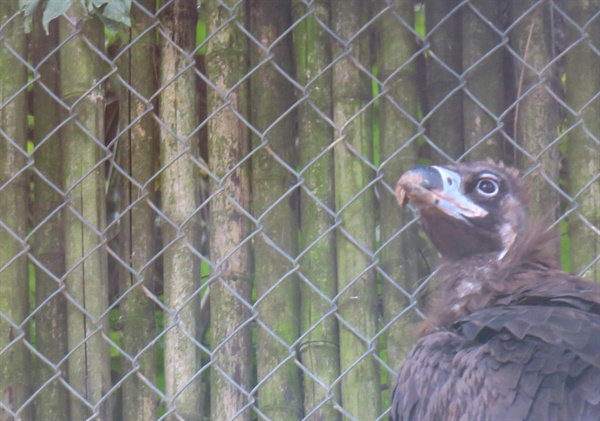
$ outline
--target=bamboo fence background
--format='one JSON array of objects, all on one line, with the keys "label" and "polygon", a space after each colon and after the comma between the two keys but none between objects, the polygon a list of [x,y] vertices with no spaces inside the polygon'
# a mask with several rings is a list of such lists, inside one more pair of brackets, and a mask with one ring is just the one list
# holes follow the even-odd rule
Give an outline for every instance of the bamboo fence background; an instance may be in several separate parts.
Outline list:
[{"label": "bamboo fence background", "polygon": [[0,420],[273,419],[386,419],[397,368],[416,339],[411,328],[419,319],[439,259],[424,238],[411,212],[398,210],[393,189],[401,173],[415,165],[491,158],[518,167],[532,185],[534,213],[559,233],[556,249],[565,269],[600,282],[600,0],[320,0],[178,0],[39,2],[0,1]]}]

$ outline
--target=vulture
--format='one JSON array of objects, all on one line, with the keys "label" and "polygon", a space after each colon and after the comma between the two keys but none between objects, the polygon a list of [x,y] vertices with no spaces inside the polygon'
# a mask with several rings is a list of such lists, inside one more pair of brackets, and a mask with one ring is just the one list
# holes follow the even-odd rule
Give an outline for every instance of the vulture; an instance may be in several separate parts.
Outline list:
[{"label": "vulture", "polygon": [[429,306],[424,332],[399,370],[397,383],[393,391],[390,420],[596,420],[600,420],[600,285],[561,271],[553,250],[554,237],[545,232],[541,223],[527,219],[528,190],[515,169],[488,162],[473,162],[442,166],[421,166],[404,173],[398,182],[396,191],[398,202],[404,207],[409,201],[419,214],[423,229],[443,258],[438,285]]}]

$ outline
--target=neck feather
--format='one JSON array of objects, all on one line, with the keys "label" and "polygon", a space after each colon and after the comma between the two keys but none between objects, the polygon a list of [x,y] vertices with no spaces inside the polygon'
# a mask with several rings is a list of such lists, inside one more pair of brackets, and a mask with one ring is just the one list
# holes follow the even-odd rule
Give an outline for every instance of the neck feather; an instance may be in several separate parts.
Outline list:
[{"label": "neck feather", "polygon": [[440,328],[448,327],[457,321],[480,309],[493,306],[499,298],[522,288],[540,276],[542,272],[558,269],[558,264],[552,251],[555,247],[556,235],[545,232],[537,227],[532,227],[517,237],[511,248],[501,255],[495,252],[475,255],[455,260],[447,260],[441,267],[440,276],[428,314],[429,318],[427,325]]}]

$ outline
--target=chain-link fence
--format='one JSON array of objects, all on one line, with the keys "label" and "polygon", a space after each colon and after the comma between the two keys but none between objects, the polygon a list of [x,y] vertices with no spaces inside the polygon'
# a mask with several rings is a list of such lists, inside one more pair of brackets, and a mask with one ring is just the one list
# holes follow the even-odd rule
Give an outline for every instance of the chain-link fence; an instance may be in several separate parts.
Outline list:
[{"label": "chain-link fence", "polygon": [[398,209],[393,188],[401,173],[415,165],[491,158],[517,167],[532,186],[532,211],[560,234],[556,251],[566,270],[600,280],[600,1],[471,0],[330,0],[170,1],[126,0],[43,2],[0,1],[0,419],[74,420],[85,419],[273,419],[386,419],[396,370],[416,339],[412,326],[421,319],[429,279],[434,276],[439,257],[425,240],[411,211]]}]

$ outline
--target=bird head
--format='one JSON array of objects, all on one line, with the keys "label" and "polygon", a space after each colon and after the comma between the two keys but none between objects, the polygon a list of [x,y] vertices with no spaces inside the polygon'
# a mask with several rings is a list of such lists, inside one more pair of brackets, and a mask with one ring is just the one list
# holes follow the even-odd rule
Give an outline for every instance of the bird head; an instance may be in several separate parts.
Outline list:
[{"label": "bird head", "polygon": [[424,230],[434,245],[446,259],[456,260],[478,254],[496,252],[501,259],[514,244],[519,233],[525,228],[527,215],[526,208],[526,188],[518,177],[518,172],[511,168],[489,162],[474,162],[440,166],[425,166],[417,167],[403,174],[398,182],[396,190],[398,203],[404,207],[409,201],[419,213]]}]

